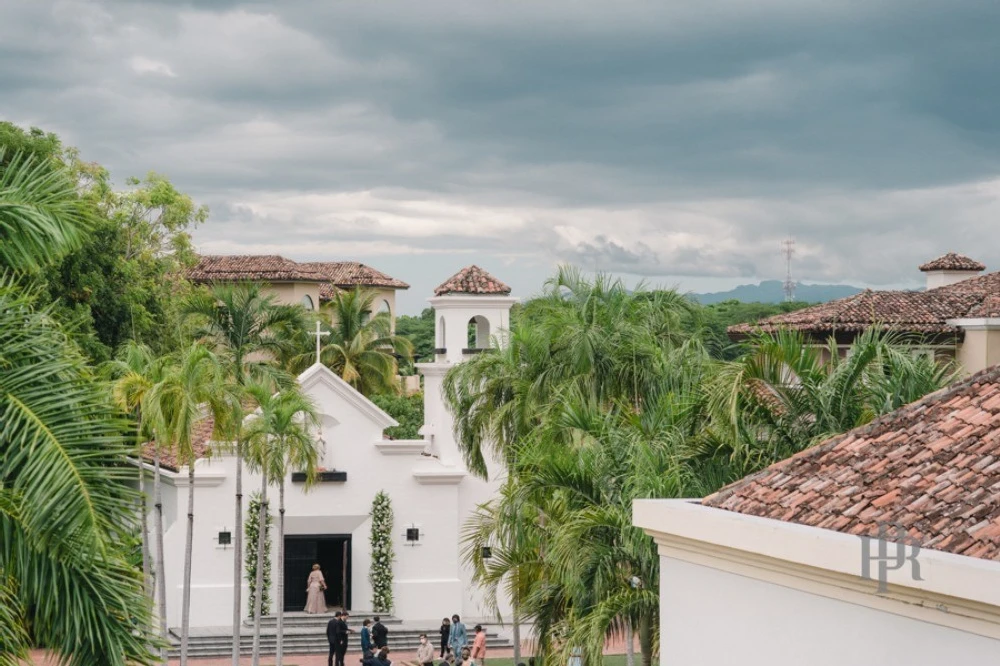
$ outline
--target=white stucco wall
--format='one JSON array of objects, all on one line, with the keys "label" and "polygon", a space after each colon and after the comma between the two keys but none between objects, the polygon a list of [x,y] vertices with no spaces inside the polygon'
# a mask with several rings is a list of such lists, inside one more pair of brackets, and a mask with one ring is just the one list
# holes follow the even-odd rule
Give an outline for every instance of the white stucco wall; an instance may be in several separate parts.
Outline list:
[{"label": "white stucco wall", "polygon": [[[347,471],[347,482],[317,484],[308,492],[303,492],[302,484],[286,482],[286,516],[290,534],[352,534],[351,598],[354,610],[371,610],[369,531],[371,501],[378,490],[385,490],[392,499],[395,522],[393,537],[396,557],[394,568],[395,615],[409,619],[437,619],[462,610],[465,595],[459,570],[459,530],[461,510],[458,483],[426,484],[414,476],[414,469],[442,468],[436,460],[429,460],[416,451],[406,455],[386,455],[376,444],[382,441],[381,426],[334,391],[308,379],[302,383],[326,416],[323,437],[326,443],[323,467]],[[234,516],[235,458],[226,456],[200,461],[197,466],[191,618],[192,626],[221,626],[229,624],[232,600],[233,550],[216,545],[218,531],[232,528]],[[168,624],[179,627],[180,619],[187,504],[186,468],[165,485],[165,513],[179,517],[168,526],[165,536]],[[260,489],[260,477],[244,470],[244,502],[248,503],[251,492]],[[414,525],[421,530],[420,546],[405,546],[405,528]],[[277,493],[271,488],[272,512],[277,518]],[[271,561],[277,563],[277,541],[275,537]],[[287,581],[285,585],[304,585],[305,581]]]},{"label": "white stucco wall", "polygon": [[661,666],[834,666],[873,664],[907,666],[996,663],[1000,652],[1000,641],[950,628],[818,595],[668,557],[661,557]]}]

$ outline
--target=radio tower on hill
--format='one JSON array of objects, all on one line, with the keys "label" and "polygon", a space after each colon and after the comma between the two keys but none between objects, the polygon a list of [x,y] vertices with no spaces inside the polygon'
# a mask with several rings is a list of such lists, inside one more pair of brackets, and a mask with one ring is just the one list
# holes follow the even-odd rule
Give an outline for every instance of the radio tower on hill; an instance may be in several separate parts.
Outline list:
[{"label": "radio tower on hill", "polygon": [[792,278],[791,269],[791,263],[795,250],[795,241],[791,237],[781,241],[781,251],[785,258],[786,268],[786,275],[783,285],[783,289],[786,302],[794,301],[795,297],[795,283]]}]

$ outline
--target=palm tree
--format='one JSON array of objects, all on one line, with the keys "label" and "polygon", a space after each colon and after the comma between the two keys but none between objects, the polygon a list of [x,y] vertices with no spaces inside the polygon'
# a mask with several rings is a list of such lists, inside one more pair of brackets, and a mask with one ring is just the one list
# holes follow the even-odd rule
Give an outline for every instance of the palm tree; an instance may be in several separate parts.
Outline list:
[{"label": "palm tree", "polygon": [[[493,602],[501,584],[515,606],[515,616],[531,618],[543,655],[555,649],[552,637],[556,632],[590,647],[602,645],[607,633],[638,622],[646,660],[652,653],[654,592],[622,592],[627,576],[611,576],[628,562],[637,571],[649,562],[649,544],[636,542],[631,522],[631,496],[621,489],[621,481],[602,471],[603,460],[588,467],[589,475],[568,477],[594,490],[591,501],[579,503],[586,493],[567,484],[555,502],[532,481],[542,475],[555,483],[563,469],[554,464],[580,465],[583,442],[593,435],[566,422],[568,408],[613,414],[623,422],[645,412],[660,393],[695,391],[709,361],[696,336],[699,326],[693,304],[671,292],[628,291],[622,282],[600,277],[590,282],[571,269],[563,269],[548,283],[545,295],[525,305],[506,347],[471,359],[451,370],[445,378],[445,397],[455,415],[458,439],[469,469],[484,477],[488,455],[503,461],[508,475],[501,496],[480,508],[466,527],[464,555]],[[573,558],[567,537],[555,542],[552,535],[568,533],[569,525],[583,525],[583,517],[602,519],[586,538],[599,538],[604,550],[580,550],[581,558]],[[490,548],[490,559],[481,558],[483,545]],[[561,556],[562,567],[552,568]],[[594,570],[594,561],[606,566]],[[645,569],[641,577],[653,580]],[[622,462],[614,470],[627,469]]]},{"label": "palm tree", "polygon": [[195,426],[206,418],[213,418],[213,437],[221,437],[227,432],[231,421],[240,411],[239,402],[224,381],[224,371],[217,358],[208,348],[199,343],[194,343],[182,351],[167,368],[162,379],[150,389],[143,407],[147,414],[158,443],[176,449],[179,459],[186,464],[188,472],[188,504],[183,589],[180,661],[183,666],[187,664],[190,616],[195,487],[195,464],[202,451],[196,450],[194,443]]},{"label": "palm tree", "polygon": [[[409,362],[412,357],[412,342],[391,332],[391,317],[386,311],[371,315],[376,294],[356,289],[338,292],[333,300],[323,308],[320,315],[330,334],[320,353],[321,362],[365,396],[381,393],[395,393],[399,391],[397,357]],[[298,353],[288,358],[288,366],[294,371],[301,371],[315,363],[314,340],[302,334]]]},{"label": "palm tree", "polygon": [[[276,665],[283,664],[283,630],[285,481],[290,468],[306,472],[306,488],[314,482],[321,451],[315,435],[319,422],[314,406],[308,397],[295,388],[286,388],[277,393],[268,385],[255,385],[247,388],[260,408],[246,429],[248,466],[262,474],[262,496],[258,545],[258,562],[264,562],[264,530],[267,512],[267,483],[277,483],[279,491],[277,581],[277,644]],[[262,610],[263,567],[258,565],[254,621],[253,665],[258,666],[260,654],[260,625]]]},{"label": "palm tree", "polygon": [[[77,194],[75,184],[67,169],[54,166],[50,162],[38,160],[16,153],[0,172],[0,249],[0,271],[31,272],[53,263],[69,252],[80,247],[91,223]],[[4,150],[0,147],[0,164],[4,161]]]},{"label": "palm tree", "polygon": [[115,379],[112,385],[112,397],[116,405],[134,419],[138,450],[137,451],[139,491],[141,496],[140,511],[143,575],[148,595],[158,599],[158,612],[161,637],[165,643],[161,651],[161,659],[166,660],[166,635],[167,629],[164,563],[162,497],[160,470],[161,450],[159,444],[154,441],[153,451],[154,483],[154,503],[156,530],[155,595],[150,588],[150,576],[146,495],[145,490],[144,443],[154,439],[142,409],[142,405],[153,386],[163,378],[164,359],[156,357],[148,346],[131,341],[122,346],[115,359],[105,364],[104,371]]},{"label": "palm tree", "polygon": [[96,379],[77,348],[54,321],[51,309],[37,306],[34,291],[18,288],[14,276],[42,268],[79,246],[90,225],[67,170],[14,155],[0,174],[0,347],[3,351],[3,371],[0,378],[0,482],[0,663],[14,663],[33,645],[49,648],[68,664],[150,664],[153,659],[150,647],[159,645],[151,628],[151,612],[141,577],[125,556],[127,533],[135,522],[134,505],[140,499],[127,485],[131,477],[126,462],[131,447],[121,436],[122,423],[108,401],[108,387]]},{"label": "palm tree", "polygon": [[[246,283],[234,285],[216,285],[209,291],[203,290],[195,294],[187,305],[187,311],[199,324],[198,337],[212,344],[224,359],[230,377],[237,387],[244,387],[251,381],[285,376],[275,364],[275,358],[287,357],[289,343],[296,333],[304,331],[304,311],[301,307],[278,304],[273,295],[264,294],[259,284]],[[242,478],[244,437],[242,431],[243,419],[233,421],[234,431],[228,436],[235,444],[236,465],[235,478],[234,565],[233,592],[233,666],[238,666],[240,650],[243,547],[243,507]]]},{"label": "palm tree", "polygon": [[137,529],[135,506],[141,497],[127,485],[135,478],[126,458],[134,452],[133,444],[122,436],[126,425],[109,402],[110,388],[98,380],[78,350],[55,323],[50,309],[36,309],[32,295],[17,287],[10,277],[0,277],[0,347],[3,351],[3,370],[0,374],[0,441],[0,558],[0,583],[7,591],[16,590],[16,604],[0,613],[0,637],[9,642],[1,651],[17,655],[25,649],[24,637],[59,654],[65,663],[74,665],[152,663],[150,648],[160,644],[152,630],[151,606],[145,593],[141,574],[126,558],[126,544],[133,529]]},{"label": "palm tree", "polygon": [[708,406],[712,419],[711,439],[721,452],[744,465],[747,473],[787,457],[819,441],[862,425],[946,385],[956,377],[956,366],[912,355],[907,339],[899,334],[882,332],[873,328],[861,334],[842,358],[833,340],[824,354],[795,332],[785,331],[757,336],[751,340],[748,353],[731,363],[723,365],[708,387]]}]

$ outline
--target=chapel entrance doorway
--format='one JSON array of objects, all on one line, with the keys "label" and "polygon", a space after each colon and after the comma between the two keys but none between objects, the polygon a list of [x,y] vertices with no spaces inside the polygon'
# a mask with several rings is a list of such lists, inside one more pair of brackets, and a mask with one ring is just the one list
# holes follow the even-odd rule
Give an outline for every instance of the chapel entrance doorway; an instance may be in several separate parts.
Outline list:
[{"label": "chapel entrance doorway", "polygon": [[284,611],[302,611],[306,603],[306,582],[314,564],[319,564],[327,584],[326,599],[328,607],[342,609],[351,609],[350,585],[351,575],[351,535],[295,535],[285,537],[285,560]]}]

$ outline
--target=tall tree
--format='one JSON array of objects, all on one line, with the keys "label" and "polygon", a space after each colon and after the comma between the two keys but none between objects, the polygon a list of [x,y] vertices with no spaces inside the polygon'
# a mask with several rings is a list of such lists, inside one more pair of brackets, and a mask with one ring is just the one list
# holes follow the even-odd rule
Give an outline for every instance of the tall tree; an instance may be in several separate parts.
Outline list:
[{"label": "tall tree", "polygon": [[[259,406],[246,431],[248,465],[261,473],[264,480],[277,485],[279,494],[278,528],[277,591],[275,596],[277,605],[277,644],[276,665],[281,666],[283,662],[284,597],[284,539],[285,483],[290,470],[306,472],[306,489],[314,483],[321,453],[317,435],[319,419],[311,400],[297,388],[287,387],[274,394],[274,386],[257,384],[247,388]],[[258,592],[254,616],[254,636],[253,665],[258,666],[260,654],[260,629],[262,593]],[[263,530],[259,530],[258,543],[258,563],[263,561]],[[266,502],[262,501],[261,515],[257,516],[257,520],[266,520]],[[258,566],[258,590],[261,590],[263,567]]]},{"label": "tall tree", "polygon": [[135,479],[127,458],[135,449],[123,436],[126,426],[108,400],[108,386],[102,385],[46,309],[36,309],[32,296],[23,292],[6,277],[0,280],[0,346],[3,350],[4,368],[0,378],[0,449],[5,453],[0,458],[0,581],[14,581],[18,603],[13,616],[0,612],[0,620],[24,623],[0,629],[0,635],[30,636],[33,643],[53,650],[68,664],[105,664],[152,663],[151,646],[159,643],[151,632],[151,607],[144,591],[142,575],[128,560],[129,535],[137,529],[135,508],[140,496],[127,485]]},{"label": "tall tree", "polygon": [[[97,164],[82,161],[76,149],[64,147],[56,136],[36,129],[24,130],[10,123],[0,122],[0,179],[16,157],[30,158],[36,169],[49,175],[65,173],[72,191],[72,202],[90,221],[77,246],[40,270],[34,270],[22,277],[40,286],[46,300],[54,301],[53,312],[74,331],[74,338],[92,360],[105,361],[127,339],[147,344],[158,353],[174,350],[182,344],[178,305],[190,287],[182,274],[195,260],[188,232],[207,218],[207,209],[198,206],[161,175],[150,173],[143,179],[128,179],[124,191],[115,187],[107,170]],[[10,264],[0,255],[0,269]]]},{"label": "tall tree", "polygon": [[221,439],[229,430],[229,423],[241,413],[238,396],[226,385],[224,371],[215,355],[201,343],[194,343],[177,354],[165,371],[163,378],[150,389],[144,407],[150,421],[157,442],[176,450],[179,459],[186,465],[188,474],[187,524],[183,586],[180,664],[187,665],[189,642],[195,488],[195,470],[197,459],[206,452],[195,447],[195,431],[197,423],[211,417],[213,424],[213,437]]},{"label": "tall tree", "polygon": [[150,606],[144,593],[142,577],[127,560],[128,533],[135,525],[134,507],[139,498],[127,485],[131,475],[125,460],[131,448],[122,436],[123,426],[107,398],[107,386],[100,382],[53,316],[53,308],[37,305],[38,288],[22,289],[23,279],[78,248],[90,224],[69,175],[57,165],[42,166],[32,158],[4,153],[0,160],[0,348],[3,352],[3,371],[0,376],[0,482],[0,608],[0,640],[5,661],[26,653],[28,641],[56,652],[67,664],[151,664],[150,646],[157,642],[150,630]]},{"label": "tall tree", "polygon": [[[698,386],[708,362],[697,335],[700,330],[696,305],[674,293],[626,289],[623,283],[602,277],[591,281],[566,268],[549,281],[545,295],[525,305],[503,349],[475,357],[453,368],[445,378],[445,395],[456,417],[456,432],[467,463],[474,474],[487,475],[489,457],[503,463],[508,474],[500,497],[481,508],[467,527],[465,555],[493,601],[501,586],[514,604],[515,616],[530,618],[544,653],[554,650],[553,634],[562,634],[567,649],[580,641],[590,649],[598,640],[636,621],[643,638],[645,660],[652,655],[651,606],[649,591],[622,596],[629,579],[648,553],[630,527],[630,496],[617,476],[632,463],[609,466],[605,448],[591,442],[588,456],[584,444],[595,437],[569,417],[608,413],[624,423],[642,412],[662,392],[686,392]],[[583,519],[601,520],[586,537],[599,537],[603,550],[573,550],[552,539]],[[551,502],[531,479],[540,475],[564,487]],[[491,558],[482,558],[483,546],[489,547]],[[597,621],[598,607],[606,620]]]},{"label": "tall tree", "polygon": [[956,377],[956,366],[912,355],[910,341],[900,334],[870,329],[859,336],[843,356],[833,340],[826,350],[817,348],[796,332],[788,331],[759,335],[749,343],[747,352],[734,362],[720,366],[719,371],[706,386],[711,417],[710,444],[717,448],[715,455],[726,457],[743,465],[747,473],[787,457],[821,440],[865,424],[880,415],[896,409],[948,384]]},{"label": "tall tree", "polygon": [[[333,300],[323,308],[320,315],[330,334],[321,350],[320,361],[362,394],[395,393],[399,391],[397,357],[408,362],[412,357],[412,345],[408,339],[392,333],[390,314],[386,312],[372,314],[376,294],[356,288],[352,290],[338,292]],[[314,340],[307,335],[301,335],[298,352],[288,359],[288,366],[295,371],[304,370],[315,362]]]},{"label": "tall tree", "polygon": [[[112,395],[115,404],[132,419],[137,448],[136,453],[140,498],[140,519],[143,574],[148,594],[158,600],[158,612],[161,636],[166,642],[166,607],[164,569],[162,494],[160,471],[160,446],[153,444],[154,489],[154,506],[156,529],[155,593],[150,589],[151,571],[149,558],[147,502],[145,487],[145,470],[143,462],[145,443],[154,439],[148,419],[144,418],[143,404],[153,386],[163,378],[165,359],[154,355],[149,347],[130,341],[121,347],[113,360],[104,366],[105,372],[113,378]],[[166,659],[165,646],[160,657]]]},{"label": "tall tree", "polygon": [[[193,294],[185,309],[198,326],[196,336],[212,345],[221,354],[229,376],[238,388],[244,389],[250,382],[285,377],[273,360],[288,355],[288,341],[298,331],[304,330],[304,311],[301,307],[278,304],[273,295],[265,294],[259,284],[247,283],[235,285],[215,285],[209,290],[200,290]],[[233,666],[239,666],[241,624],[242,620],[243,506],[242,482],[245,438],[242,419],[236,419],[229,437],[235,444],[236,463],[235,480],[235,501],[233,605]]]}]

